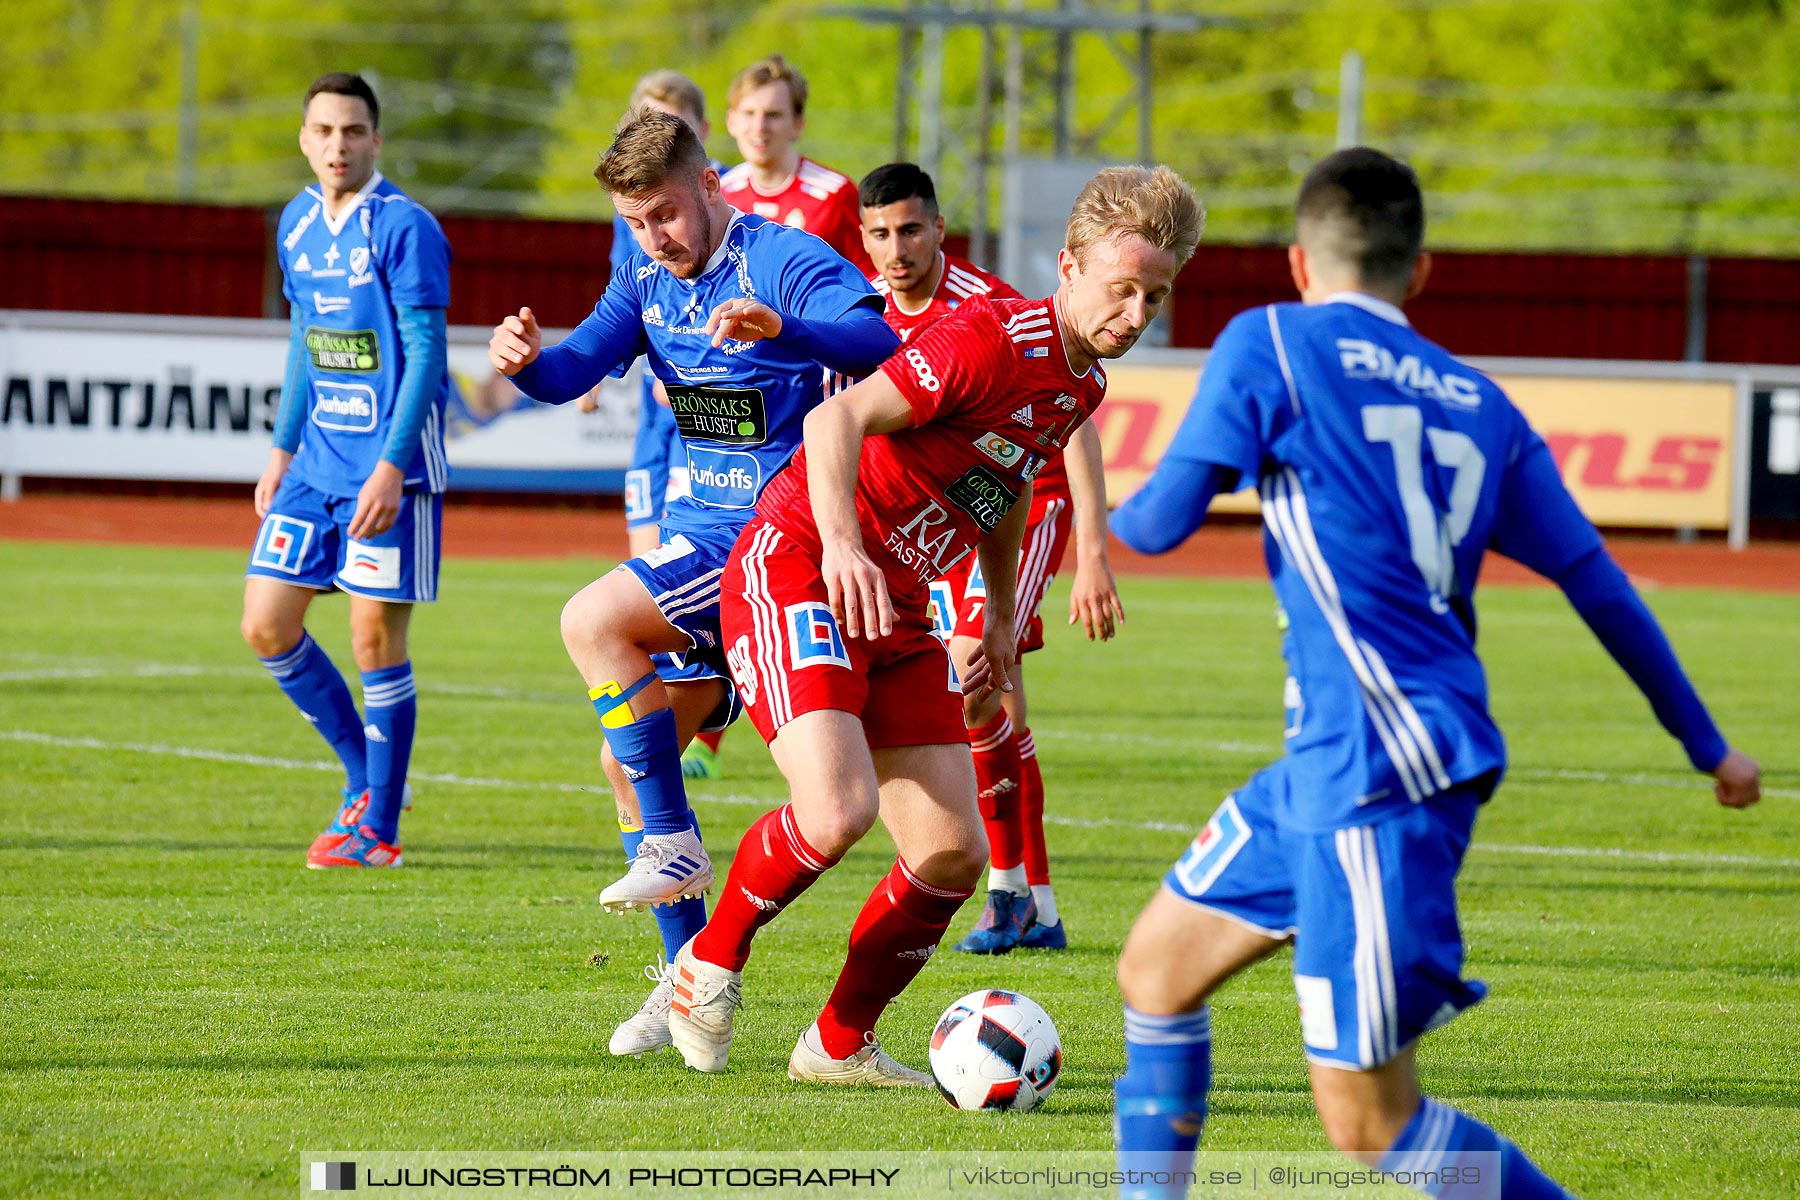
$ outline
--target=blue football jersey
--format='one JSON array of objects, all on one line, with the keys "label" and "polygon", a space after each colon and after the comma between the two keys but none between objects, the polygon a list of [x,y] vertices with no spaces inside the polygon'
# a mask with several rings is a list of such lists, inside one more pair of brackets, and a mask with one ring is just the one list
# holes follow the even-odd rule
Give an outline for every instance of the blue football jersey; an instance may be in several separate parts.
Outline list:
[{"label": "blue football jersey", "polygon": [[1220,335],[1206,364],[1193,405],[1169,449],[1170,457],[1229,468],[1260,491],[1269,571],[1287,623],[1283,647],[1288,669],[1284,816],[1298,828],[1327,829],[1361,823],[1504,768],[1504,741],[1488,710],[1485,674],[1477,657],[1473,594],[1483,557],[1506,510],[1509,481],[1515,494],[1557,479],[1543,442],[1495,383],[1414,331],[1398,308],[1366,295],[1345,292],[1317,305],[1279,304],[1240,313]]},{"label": "blue football jersey", "polygon": [[[376,172],[356,199],[334,218],[327,216],[319,188],[309,185],[285,207],[279,223],[277,249],[282,268],[284,296],[304,320],[306,359],[305,419],[301,444],[290,471],[325,495],[356,496],[382,457],[406,362],[398,331],[396,307],[448,308],[450,248],[436,219]],[[444,450],[445,413],[453,385],[446,369],[415,450],[404,469],[407,489],[442,493],[448,474]]]},{"label": "blue football jersey", "polygon": [[[680,279],[635,246],[618,260],[607,288],[594,310],[570,336],[531,365],[546,374],[564,374],[577,364],[581,380],[602,377],[641,354],[663,386],[686,449],[690,494],[671,501],[660,524],[666,540],[675,530],[747,523],[766,483],[785,466],[801,442],[803,418],[825,395],[826,373],[812,357],[781,338],[752,341],[729,340],[715,349],[704,327],[713,309],[731,299],[750,298],[807,321],[836,322],[860,304],[879,314],[883,303],[859,272],[817,236],[757,216],[734,213],[722,243],[696,279]],[[518,379],[528,393],[535,371]]]}]

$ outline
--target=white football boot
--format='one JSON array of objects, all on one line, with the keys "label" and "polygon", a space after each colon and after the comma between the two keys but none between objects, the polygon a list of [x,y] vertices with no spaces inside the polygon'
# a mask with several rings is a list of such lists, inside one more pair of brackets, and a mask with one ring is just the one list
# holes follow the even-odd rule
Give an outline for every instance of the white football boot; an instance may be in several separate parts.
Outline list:
[{"label": "white football boot", "polygon": [[733,1034],[734,1013],[742,1005],[741,974],[697,959],[693,954],[691,940],[678,953],[668,972],[674,992],[667,1016],[670,1036],[688,1067],[711,1074],[724,1070]]},{"label": "white football boot", "polygon": [[795,1081],[879,1087],[935,1087],[932,1077],[898,1062],[882,1050],[874,1032],[866,1033],[863,1048],[845,1059],[833,1059],[825,1052],[816,1022],[801,1035],[790,1058],[787,1074]]},{"label": "white football boot", "polygon": [[697,835],[692,829],[675,834],[644,836],[625,876],[606,887],[600,894],[600,903],[608,912],[619,913],[633,908],[672,903],[685,898],[701,896],[713,886],[714,874],[710,860]]},{"label": "white football boot", "polygon": [[609,1041],[609,1052],[616,1056],[637,1058],[671,1045],[668,1015],[674,992],[668,967],[659,957],[658,962],[644,967],[644,973],[655,985],[637,1013],[619,1025]]}]

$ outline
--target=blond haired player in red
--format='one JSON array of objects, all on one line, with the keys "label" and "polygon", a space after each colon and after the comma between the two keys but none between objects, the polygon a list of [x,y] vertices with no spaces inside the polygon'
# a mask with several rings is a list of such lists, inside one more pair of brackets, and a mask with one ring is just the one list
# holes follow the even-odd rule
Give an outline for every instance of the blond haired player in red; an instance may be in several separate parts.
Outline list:
[{"label": "blond haired player in red", "polygon": [[862,244],[856,185],[849,177],[801,155],[795,147],[804,129],[809,87],[803,75],[778,53],[743,68],[731,81],[727,95],[727,127],[745,161],[722,174],[721,187],[727,201],[740,210],[813,232],[868,275],[873,271]]},{"label": "blond haired player in red", "polygon": [[[979,805],[990,844],[988,895],[978,925],[954,948],[971,953],[1000,954],[1017,947],[1063,949],[1068,943],[1051,884],[1043,824],[1044,792],[1032,737],[1026,722],[1026,693],[1019,668],[1014,669],[1011,692],[966,696],[965,713],[976,773]],[[1061,454],[1052,455],[1033,482],[1017,585],[1021,654],[1043,648],[1043,623],[1038,611],[1065,554],[1072,526],[1080,527],[1069,623],[1082,622],[1090,638],[1109,639],[1124,614],[1107,558],[1107,507],[1099,436],[1092,421],[1084,422],[1068,444],[1069,471]],[[860,182],[864,244],[878,272],[870,282],[886,298],[885,317],[904,342],[972,297],[1022,299],[1005,281],[942,249],[944,226],[930,176],[915,164],[902,162],[877,167]],[[941,637],[951,642],[953,657],[965,657],[980,639],[986,586],[971,557],[948,578],[932,582],[932,610]]]},{"label": "blond haired player in red", "polygon": [[[790,786],[790,803],[759,818],[742,839],[712,918],[676,957],[669,1032],[688,1065],[707,1072],[725,1068],[752,938],[882,819],[898,848],[898,859],[865,904],[850,933],[847,959],[821,1015],[799,1036],[788,1071],[797,1080],[880,1086],[930,1086],[930,1077],[882,1054],[873,1029],[882,1011],[921,970],[976,884],[987,857],[959,694],[1005,690],[1017,654],[1014,585],[1031,481],[1104,398],[1100,360],[1122,356],[1156,315],[1199,237],[1203,213],[1191,190],[1167,167],[1105,169],[1085,187],[1071,215],[1055,296],[1038,300],[972,299],[920,334],[869,378],[826,400],[806,417],[802,449],[766,490],[732,552],[720,585],[727,660],[744,703]],[[982,637],[955,677],[928,615],[929,585],[978,554],[989,588]]]}]

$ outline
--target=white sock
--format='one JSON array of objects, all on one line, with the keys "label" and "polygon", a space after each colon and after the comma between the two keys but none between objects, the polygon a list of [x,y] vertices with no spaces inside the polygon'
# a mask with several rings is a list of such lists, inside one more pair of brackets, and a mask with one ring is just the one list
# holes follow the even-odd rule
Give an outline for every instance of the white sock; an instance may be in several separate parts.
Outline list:
[{"label": "white sock", "polygon": [[988,891],[1003,890],[1021,896],[1026,895],[1030,890],[1022,863],[1012,868],[1002,869],[991,865],[988,883]]},{"label": "white sock", "polygon": [[1047,883],[1043,885],[1030,885],[1030,891],[1036,903],[1038,924],[1048,926],[1055,926],[1059,921],[1053,887]]}]

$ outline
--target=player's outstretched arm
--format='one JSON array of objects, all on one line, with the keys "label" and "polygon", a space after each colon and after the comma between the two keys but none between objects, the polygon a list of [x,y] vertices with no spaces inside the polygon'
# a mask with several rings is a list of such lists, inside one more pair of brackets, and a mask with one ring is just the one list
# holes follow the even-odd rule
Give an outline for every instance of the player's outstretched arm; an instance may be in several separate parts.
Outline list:
[{"label": "player's outstretched arm", "polygon": [[527,396],[542,403],[561,404],[576,400],[643,353],[646,342],[641,312],[627,281],[615,279],[592,311],[568,337],[555,346],[544,348],[541,327],[529,306],[503,319],[495,328],[489,344],[489,363]]},{"label": "player's outstretched arm", "polygon": [[831,609],[846,637],[864,636],[872,639],[892,632],[893,611],[884,575],[866,554],[854,499],[863,442],[867,436],[905,428],[913,423],[913,409],[887,376],[879,372],[826,400],[804,418],[803,433],[810,504],[822,546],[821,571]]},{"label": "player's outstretched arm", "polygon": [[1070,596],[1069,625],[1081,623],[1089,641],[1111,639],[1125,616],[1107,553],[1107,509],[1102,448],[1095,422],[1090,418],[1075,432],[1064,451],[1073,507],[1076,547],[1076,568]]},{"label": "player's outstretched arm", "polygon": [[1017,658],[1017,569],[1031,501],[1030,485],[991,533],[976,546],[986,590],[982,638],[958,673],[964,695],[1014,690],[1009,674]]},{"label": "player's outstretched arm", "polygon": [[1142,488],[1115,509],[1110,522],[1111,532],[1129,547],[1142,554],[1162,554],[1173,550],[1200,528],[1213,496],[1235,489],[1239,473],[1211,462],[1177,457],[1172,452],[1164,456]]},{"label": "player's outstretched arm", "polygon": [[1718,802],[1733,808],[1748,807],[1760,798],[1760,771],[1754,760],[1729,746],[1688,678],[1662,628],[1568,492],[1545,444],[1534,435],[1507,469],[1491,539],[1493,548],[1548,578],[1560,588],[1585,623],[1643,693],[1663,727],[1682,744],[1694,768],[1714,777]]}]

